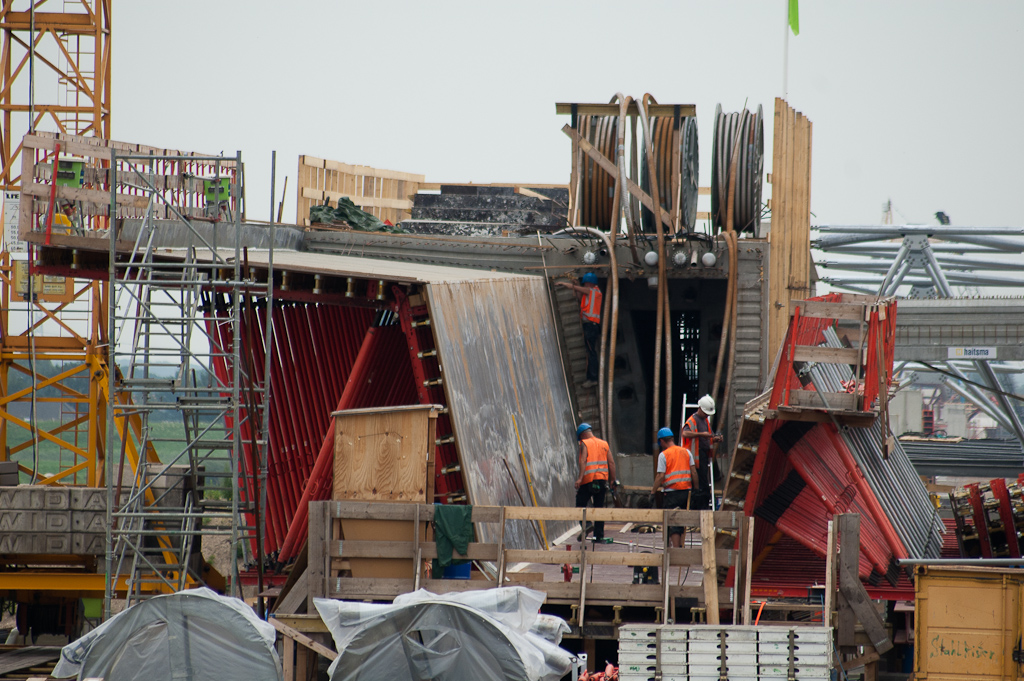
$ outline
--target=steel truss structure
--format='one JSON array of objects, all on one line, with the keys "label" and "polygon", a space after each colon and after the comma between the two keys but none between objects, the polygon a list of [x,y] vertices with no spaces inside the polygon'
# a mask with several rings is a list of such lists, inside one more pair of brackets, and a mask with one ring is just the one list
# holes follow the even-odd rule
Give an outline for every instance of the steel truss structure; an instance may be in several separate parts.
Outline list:
[{"label": "steel truss structure", "polygon": [[[983,228],[919,225],[882,225],[877,226],[821,226],[817,228],[821,235],[813,244],[819,250],[851,259],[821,261],[817,264],[829,269],[855,272],[865,276],[821,277],[822,281],[838,287],[869,294],[892,296],[902,287],[910,298],[956,298],[953,285],[972,289],[996,287],[1024,288],[1024,280],[1007,274],[1024,272],[1024,264],[1007,257],[1024,253],[1024,228]],[[977,405],[1013,434],[1024,447],[1024,427],[990,361],[979,360],[969,363],[945,361],[947,371],[955,377],[947,382],[952,389]],[[980,386],[969,379],[964,370],[972,366],[982,381]],[[994,396],[995,405],[986,395]],[[949,311],[957,315],[957,308]]]}]

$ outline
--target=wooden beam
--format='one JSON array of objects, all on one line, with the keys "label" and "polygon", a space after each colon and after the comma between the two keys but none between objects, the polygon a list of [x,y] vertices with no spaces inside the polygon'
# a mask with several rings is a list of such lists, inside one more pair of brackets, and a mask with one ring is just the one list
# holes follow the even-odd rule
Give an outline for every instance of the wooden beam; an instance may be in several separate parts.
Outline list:
[{"label": "wooden beam", "polygon": [[[609,159],[578,133],[566,124],[562,129],[565,134],[578,143],[583,152],[587,154],[603,170],[614,178],[618,179],[618,170],[614,162]],[[627,178],[626,182],[628,191],[638,199],[648,210],[655,212],[655,204],[651,196],[632,181]],[[659,206],[658,212],[663,222],[671,232],[673,228],[671,215],[664,208]]]},{"label": "wooden beam", "polygon": [[287,639],[291,639],[316,652],[326,658],[333,661],[338,657],[338,653],[315,641],[306,635],[275,618],[271,617],[268,622]]},{"label": "wooden beam", "polygon": [[841,303],[801,300],[790,301],[789,312],[791,316],[799,308],[802,317],[807,317],[854,321],[858,322],[863,320],[866,310],[864,305],[848,303]]},{"label": "wooden beam", "polygon": [[808,407],[818,409],[838,409],[850,411],[854,411],[858,408],[857,400],[858,396],[854,393],[838,392],[829,392],[813,390],[804,390],[794,389],[789,392],[789,407]]},{"label": "wooden beam", "polygon": [[718,583],[717,565],[715,553],[715,526],[712,511],[700,511],[700,521],[701,537],[703,552],[703,582],[707,624],[716,625],[720,623],[719,614]]},{"label": "wooden beam", "polygon": [[827,363],[857,365],[861,363],[861,351],[856,348],[835,348],[816,346],[798,345],[794,348],[793,361]]}]

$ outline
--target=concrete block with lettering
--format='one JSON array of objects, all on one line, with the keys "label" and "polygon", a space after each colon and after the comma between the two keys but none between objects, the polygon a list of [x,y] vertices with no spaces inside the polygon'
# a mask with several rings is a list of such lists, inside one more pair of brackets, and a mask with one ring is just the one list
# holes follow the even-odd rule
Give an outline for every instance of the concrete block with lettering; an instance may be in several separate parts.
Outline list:
[{"label": "concrete block with lettering", "polygon": [[69,533],[71,529],[71,516],[70,511],[41,511],[14,509],[0,509],[0,533],[13,532],[20,532]]},{"label": "concrete block with lettering", "polygon": [[18,533],[0,532],[0,553],[11,554],[64,554],[71,553],[71,534]]},{"label": "concrete block with lettering", "polygon": [[106,549],[106,539],[105,535],[91,534],[83,534],[75,533],[71,535],[71,549],[73,554],[80,555],[105,555]]},{"label": "concrete block with lettering", "polygon": [[100,534],[105,536],[106,528],[106,512],[77,511],[72,511],[71,516],[71,531],[77,533]]},{"label": "concrete block with lettering", "polygon": [[95,488],[79,487],[71,489],[70,508],[74,511],[88,511],[105,512],[107,505],[107,490],[104,488]]},{"label": "concrete block with lettering", "polygon": [[71,488],[41,486],[0,487],[0,508],[7,509],[42,510],[68,510],[70,506]]}]

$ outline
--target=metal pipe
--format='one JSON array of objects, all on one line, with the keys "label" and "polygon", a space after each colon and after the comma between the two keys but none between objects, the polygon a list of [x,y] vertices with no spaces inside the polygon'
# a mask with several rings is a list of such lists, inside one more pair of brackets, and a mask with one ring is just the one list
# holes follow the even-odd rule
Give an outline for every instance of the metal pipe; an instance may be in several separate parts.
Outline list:
[{"label": "metal pipe", "polygon": [[986,414],[1008,431],[1013,431],[1013,428],[1008,419],[993,406],[989,400],[985,399],[983,395],[977,387],[969,384],[962,385],[956,382],[950,377],[944,375],[940,375],[939,381],[948,387],[964,399],[974,404]]},{"label": "metal pipe", "polygon": [[656,298],[656,318],[653,404],[654,426],[659,427],[662,422],[661,415],[661,389],[662,346],[665,320],[663,298],[666,284],[665,249],[664,232],[661,217],[661,206],[655,161],[651,137],[652,132],[647,114],[647,102],[657,103],[649,93],[645,93],[637,107],[641,124],[650,178],[651,196],[653,203],[654,222],[656,227],[658,262],[658,286]]},{"label": "metal pipe", "polygon": [[962,566],[967,567],[980,565],[985,566],[1019,566],[1024,567],[1024,558],[934,558],[930,559],[918,558],[912,558],[910,559],[901,559],[897,560],[897,564],[901,566],[913,565],[936,566]]}]

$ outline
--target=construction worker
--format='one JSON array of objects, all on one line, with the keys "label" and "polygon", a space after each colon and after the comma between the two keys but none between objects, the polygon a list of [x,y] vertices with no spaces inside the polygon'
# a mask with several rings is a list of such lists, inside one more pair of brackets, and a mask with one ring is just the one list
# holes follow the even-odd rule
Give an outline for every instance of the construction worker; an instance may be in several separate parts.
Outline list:
[{"label": "construction worker", "polygon": [[588,272],[582,276],[583,287],[569,282],[558,282],[559,286],[570,288],[581,296],[580,309],[585,346],[587,354],[587,376],[583,387],[590,387],[596,384],[599,379],[599,360],[598,355],[600,340],[600,327],[602,307],[602,294],[598,286],[598,279],[596,273]]},{"label": "construction worker", "polygon": [[[652,493],[657,493],[658,489],[664,487],[664,496],[663,509],[688,509],[689,495],[695,475],[695,460],[690,450],[675,444],[672,430],[666,427],[659,430],[657,435],[660,451]],[[680,526],[671,526],[668,528],[670,544],[679,549],[685,528]]]},{"label": "construction worker", "polygon": [[[582,423],[577,429],[577,437],[579,445],[579,474],[576,480],[576,508],[585,508],[591,499],[595,508],[602,508],[605,504],[605,495],[609,488],[609,484],[618,485],[614,457],[607,442],[594,436],[590,424]],[[604,522],[598,520],[593,526],[595,541],[604,540]],[[589,528],[584,528],[583,537],[589,532]]]},{"label": "construction worker", "polygon": [[711,508],[712,493],[710,475],[710,469],[712,458],[712,446],[721,441],[722,437],[711,430],[709,416],[716,414],[715,400],[709,395],[705,395],[698,400],[698,409],[684,424],[680,437],[683,446],[693,452],[697,462],[697,476],[691,498],[691,508],[697,510],[707,510]]}]

